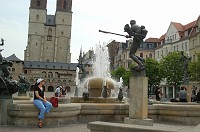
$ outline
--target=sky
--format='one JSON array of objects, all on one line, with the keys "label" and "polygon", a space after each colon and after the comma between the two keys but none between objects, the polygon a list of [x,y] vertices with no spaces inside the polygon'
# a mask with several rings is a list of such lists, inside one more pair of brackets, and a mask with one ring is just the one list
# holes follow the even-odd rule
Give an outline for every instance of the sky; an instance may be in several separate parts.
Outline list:
[{"label": "sky", "polygon": [[[99,33],[99,30],[103,30],[116,33],[127,35],[123,29],[125,24],[129,24],[130,20],[136,20],[138,25],[144,25],[148,31],[147,38],[151,37],[158,38],[166,33],[171,21],[174,22],[178,22],[184,25],[189,23],[197,19],[200,14],[199,4],[200,6],[200,0],[133,0],[73,0],[72,5],[72,23],[71,46],[71,62],[76,64],[81,46],[85,53],[90,49],[95,49],[96,44],[103,44],[108,43],[114,40],[121,42],[125,42],[127,38],[110,34]],[[2,52],[2,56],[7,57],[14,54],[20,59],[24,60],[24,51],[27,45],[28,31],[28,24],[29,12],[30,0],[5,0],[1,1],[0,8],[0,38],[5,39],[5,44],[0,49],[4,49]],[[56,7],[56,0],[47,0],[47,14],[55,15]]]}]

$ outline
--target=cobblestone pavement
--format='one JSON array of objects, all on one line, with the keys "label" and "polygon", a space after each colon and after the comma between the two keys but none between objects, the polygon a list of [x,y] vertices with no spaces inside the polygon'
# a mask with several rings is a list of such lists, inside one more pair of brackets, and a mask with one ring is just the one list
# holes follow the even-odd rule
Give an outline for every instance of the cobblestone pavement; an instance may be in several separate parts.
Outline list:
[{"label": "cobblestone pavement", "polygon": [[47,126],[49,127],[44,126],[43,128],[31,127],[25,127],[9,126],[0,126],[0,132],[23,132],[21,131],[28,132],[36,132],[34,131],[41,132],[90,132],[89,128],[88,130],[87,128],[87,124],[69,124],[65,126],[62,126],[51,127]]},{"label": "cobblestone pavement", "polygon": [[[88,130],[87,128],[87,124],[82,124],[76,123],[78,124],[70,124],[63,126],[50,127],[44,126],[43,128],[31,127],[26,127],[10,126],[0,126],[0,132],[23,132],[21,131],[28,132],[35,132],[37,129],[37,132],[90,132],[89,128]],[[188,125],[177,124],[167,123],[154,123],[153,126],[155,128],[160,128],[166,130],[168,129],[166,128],[172,128],[178,130],[176,131],[181,131],[185,130],[192,131],[190,130],[196,126]]]}]

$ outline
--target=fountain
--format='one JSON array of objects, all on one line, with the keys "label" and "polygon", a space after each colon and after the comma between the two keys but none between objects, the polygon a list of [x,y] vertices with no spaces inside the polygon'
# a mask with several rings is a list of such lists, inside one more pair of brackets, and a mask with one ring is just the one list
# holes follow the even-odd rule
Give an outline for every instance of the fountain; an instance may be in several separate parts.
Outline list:
[{"label": "fountain", "polygon": [[115,89],[116,87],[115,85],[117,84],[115,80],[112,79],[110,73],[110,63],[109,58],[108,47],[104,44],[102,45],[96,45],[95,54],[95,55],[92,66],[93,66],[93,76],[86,79],[85,84],[88,84],[88,87],[87,87],[89,94],[90,92],[90,97],[102,97],[102,92],[105,92],[102,90],[106,88],[107,93],[107,97],[111,97],[111,90]]},{"label": "fountain", "polygon": [[[96,101],[99,102],[99,101],[96,100],[101,100],[100,102],[106,102],[102,100],[114,100],[110,102],[115,102],[118,92],[120,83],[118,83],[113,79],[111,78],[110,69],[110,64],[109,57],[108,48],[104,43],[103,45],[97,44],[96,47],[95,51],[95,55],[92,63],[93,71],[93,75],[89,77],[82,80],[82,82],[78,81],[78,79],[75,80],[79,82],[79,84],[80,90],[78,90],[84,94],[81,95],[88,96],[89,96],[90,100],[92,102]],[[72,97],[71,99],[72,103],[75,98],[75,97]],[[92,101],[91,100],[93,99],[95,99]],[[111,96],[112,98],[112,99],[110,98]],[[113,95],[114,93],[114,97]]]}]

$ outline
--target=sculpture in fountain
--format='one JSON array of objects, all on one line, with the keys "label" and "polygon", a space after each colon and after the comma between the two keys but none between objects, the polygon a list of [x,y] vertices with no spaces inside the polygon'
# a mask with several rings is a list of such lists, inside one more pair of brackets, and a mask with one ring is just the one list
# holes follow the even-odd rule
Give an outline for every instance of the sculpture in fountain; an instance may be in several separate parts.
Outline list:
[{"label": "sculpture in fountain", "polygon": [[143,40],[146,36],[148,31],[146,30],[144,26],[141,26],[137,25],[135,20],[131,20],[130,22],[131,28],[127,23],[124,27],[124,31],[128,33],[127,38],[133,38],[133,43],[131,45],[130,49],[129,56],[132,60],[138,64],[138,66],[133,68],[133,71],[135,71],[135,70],[139,72],[140,71],[146,70],[145,69],[145,67],[143,63],[144,63],[144,59],[136,55],[135,54],[140,45],[143,43]]},{"label": "sculpture in fountain", "polygon": [[[0,49],[0,97],[3,98],[11,98],[11,95],[17,92],[19,88],[19,86],[17,82],[18,81],[12,80],[12,76],[11,76],[9,71],[7,67],[9,66],[10,67],[12,66],[12,62],[8,62],[5,60],[3,60],[3,58],[1,54],[2,49],[1,51]],[[4,45],[4,41],[5,40],[1,39],[1,43],[0,45],[2,46]]]},{"label": "sculpture in fountain", "polygon": [[121,103],[122,102],[123,96],[123,81],[122,77],[120,77],[119,88],[118,99]]},{"label": "sculpture in fountain", "polygon": [[26,91],[29,89],[30,85],[30,84],[25,78],[25,76],[21,75],[18,76],[20,80],[18,81],[19,87],[18,97],[19,96],[26,96],[27,95]]},{"label": "sculpture in fountain", "polygon": [[189,84],[189,80],[188,69],[188,64],[191,59],[191,57],[189,57],[185,56],[183,51],[181,51],[181,56],[180,60],[183,61],[183,67],[184,71],[183,69],[184,73],[183,84]]}]

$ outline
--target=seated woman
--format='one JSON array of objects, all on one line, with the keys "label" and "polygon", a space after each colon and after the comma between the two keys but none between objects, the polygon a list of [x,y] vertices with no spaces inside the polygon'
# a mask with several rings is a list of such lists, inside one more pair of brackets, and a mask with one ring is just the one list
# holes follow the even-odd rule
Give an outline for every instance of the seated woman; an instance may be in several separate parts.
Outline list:
[{"label": "seated woman", "polygon": [[44,120],[44,115],[45,113],[49,113],[52,107],[52,104],[46,100],[45,94],[42,86],[44,85],[44,80],[40,78],[39,78],[36,83],[34,89],[34,100],[33,102],[34,104],[39,110],[40,111],[38,115],[39,122],[38,123],[38,127],[41,128],[42,126],[42,120]]}]

